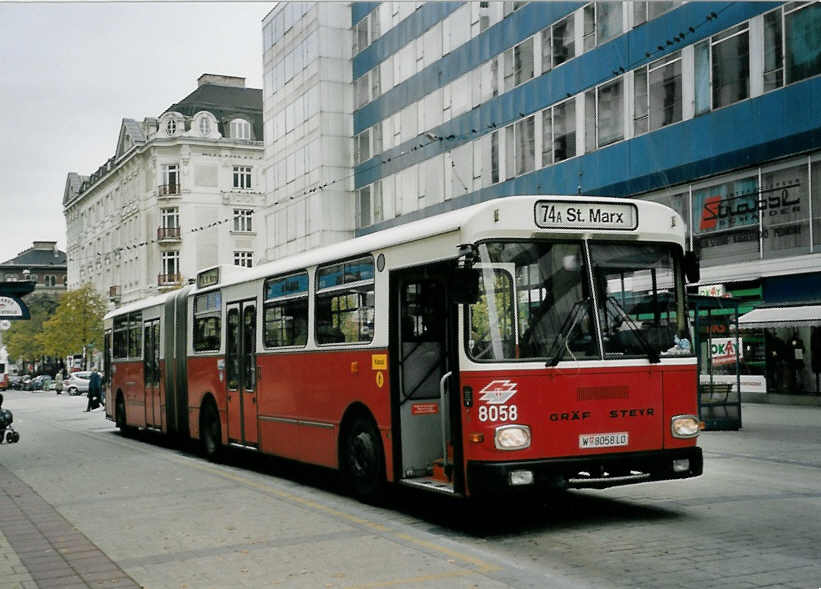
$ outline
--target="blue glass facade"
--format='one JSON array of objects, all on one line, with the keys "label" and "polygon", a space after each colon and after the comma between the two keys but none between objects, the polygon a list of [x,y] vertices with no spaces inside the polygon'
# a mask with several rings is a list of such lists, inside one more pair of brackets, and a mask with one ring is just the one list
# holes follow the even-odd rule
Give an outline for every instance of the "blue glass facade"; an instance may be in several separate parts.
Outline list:
[{"label": "blue glass facade", "polygon": [[[359,229],[360,234],[488,199],[520,193],[597,194],[619,196],[634,195],[811,150],[821,145],[821,121],[812,107],[821,95],[821,78],[815,76],[780,89],[759,95],[583,154]],[[443,140],[416,137],[378,153],[355,167],[355,188],[360,188],[471,141],[638,68],[777,8],[781,3],[696,3],[685,4],[627,31],[613,39],[511,89],[431,129],[419,129]],[[377,124],[584,6],[580,3],[533,3],[528,3],[398,85],[391,88],[354,112],[354,135]],[[353,75],[356,80],[452,13],[461,3],[426,3],[374,41],[353,59]],[[354,3],[352,10],[354,26],[378,7],[377,3]]]}]

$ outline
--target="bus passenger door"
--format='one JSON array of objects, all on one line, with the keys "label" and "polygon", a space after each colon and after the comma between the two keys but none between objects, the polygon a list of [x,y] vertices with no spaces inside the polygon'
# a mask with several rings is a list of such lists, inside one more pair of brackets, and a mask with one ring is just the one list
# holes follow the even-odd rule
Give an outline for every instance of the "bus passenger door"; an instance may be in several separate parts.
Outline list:
[{"label": "bus passenger door", "polygon": [[242,305],[242,377],[243,439],[244,443],[250,445],[258,443],[258,407],[256,387],[256,306],[254,302],[247,302]]},{"label": "bus passenger door", "polygon": [[[454,425],[460,417],[458,410],[453,411],[451,406],[458,377],[452,344],[455,340],[455,313],[450,313],[451,306],[448,301],[448,277],[444,265],[433,265],[391,274],[391,356],[394,379],[392,387],[393,419],[399,421],[399,432],[401,464],[400,479],[404,484],[427,487],[449,493],[454,492],[456,454],[454,446]],[[442,403],[442,386],[445,390],[445,404]]]},{"label": "bus passenger door", "polygon": [[256,304],[252,301],[227,304],[226,372],[227,424],[229,441],[244,445],[256,445],[258,440],[255,349],[256,337]]},{"label": "bus passenger door", "polygon": [[144,322],[143,355],[143,372],[145,423],[147,427],[160,427],[159,373],[160,369],[159,362],[159,320],[153,320]]}]

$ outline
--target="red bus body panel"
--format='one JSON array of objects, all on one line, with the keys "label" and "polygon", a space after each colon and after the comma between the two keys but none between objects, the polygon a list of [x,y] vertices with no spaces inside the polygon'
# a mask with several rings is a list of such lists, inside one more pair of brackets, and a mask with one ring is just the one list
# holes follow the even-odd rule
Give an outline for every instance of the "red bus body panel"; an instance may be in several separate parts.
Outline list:
[{"label": "red bus body panel", "polygon": [[[112,400],[116,400],[117,392],[122,391],[124,400],[127,420],[128,425],[140,427],[146,426],[145,411],[144,368],[142,360],[117,361],[113,365],[114,369],[111,382]],[[111,411],[114,412],[114,403],[110,403]]]},{"label": "red bus body panel", "polygon": [[[347,409],[358,402],[365,405],[374,417],[381,435],[386,458],[386,474],[391,481],[393,465],[391,436],[389,375],[385,369],[378,380],[372,366],[372,355],[387,355],[385,348],[285,353],[261,353],[257,355],[258,379],[255,404],[248,404],[251,393],[245,393],[245,441],[252,444],[250,434],[258,426],[257,442],[260,451],[305,462],[334,468],[338,468],[339,427]],[[189,424],[191,435],[199,439],[199,411],[204,395],[213,394],[221,418],[223,443],[240,439],[240,403],[228,402],[228,394],[236,398],[238,391],[226,392],[224,371],[218,371],[217,366],[222,356],[188,357]]]},{"label": "red bus body panel", "polygon": [[[671,417],[683,414],[697,415],[696,364],[668,366],[653,364],[648,366],[604,367],[577,369],[546,368],[537,370],[461,372],[462,395],[467,387],[472,388],[473,406],[467,409],[462,398],[462,420],[464,461],[510,461],[581,457],[595,455],[651,451],[696,446],[696,438],[674,439],[670,429]],[[494,438],[496,428],[508,423],[524,424],[530,426],[532,439],[530,447],[522,450],[508,451],[495,449]],[[620,434],[627,433],[626,444],[610,447],[583,447],[581,436],[593,434]],[[510,406],[516,406],[516,419],[510,419]],[[482,443],[472,442],[476,434],[484,434]],[[505,411],[489,410],[494,405],[508,407]],[[508,399],[499,404],[500,395]]]},{"label": "red bus body panel", "polygon": [[365,405],[373,415],[381,435],[386,457],[386,471],[392,480],[392,457],[390,435],[390,392],[387,371],[382,370],[382,378],[376,379],[377,371],[372,369],[372,355],[388,354],[385,349],[360,349],[294,353],[258,354],[256,363],[260,369],[259,384],[260,450],[310,463],[338,468],[339,427],[347,409],[358,402]]}]

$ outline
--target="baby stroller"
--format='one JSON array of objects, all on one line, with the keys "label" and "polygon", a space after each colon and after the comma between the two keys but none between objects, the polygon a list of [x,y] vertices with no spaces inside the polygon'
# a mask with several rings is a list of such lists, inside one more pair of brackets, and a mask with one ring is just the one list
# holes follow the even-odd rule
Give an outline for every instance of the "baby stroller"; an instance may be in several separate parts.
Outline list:
[{"label": "baby stroller", "polygon": [[16,432],[12,426],[13,418],[11,411],[2,408],[3,397],[0,393],[0,444],[4,441],[7,443],[14,443],[18,442],[20,437],[18,432]]}]

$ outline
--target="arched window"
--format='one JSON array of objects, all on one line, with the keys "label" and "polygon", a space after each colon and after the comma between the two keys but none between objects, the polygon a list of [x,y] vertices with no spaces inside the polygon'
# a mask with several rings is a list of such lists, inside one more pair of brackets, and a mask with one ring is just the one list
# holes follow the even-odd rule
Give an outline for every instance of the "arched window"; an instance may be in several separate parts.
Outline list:
[{"label": "arched window", "polygon": [[177,125],[176,121],[172,118],[171,118],[167,120],[166,125],[166,131],[168,135],[173,135],[176,133]]},{"label": "arched window", "polygon": [[249,140],[251,139],[250,124],[247,120],[241,119],[233,119],[230,124],[231,134],[231,138]]}]

